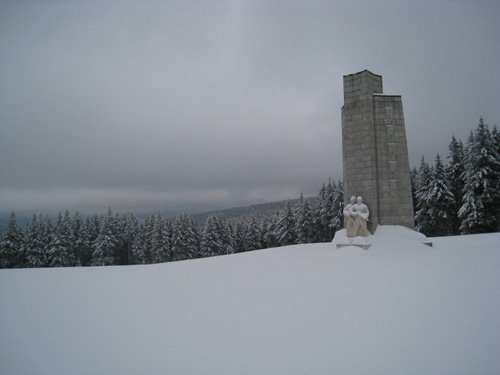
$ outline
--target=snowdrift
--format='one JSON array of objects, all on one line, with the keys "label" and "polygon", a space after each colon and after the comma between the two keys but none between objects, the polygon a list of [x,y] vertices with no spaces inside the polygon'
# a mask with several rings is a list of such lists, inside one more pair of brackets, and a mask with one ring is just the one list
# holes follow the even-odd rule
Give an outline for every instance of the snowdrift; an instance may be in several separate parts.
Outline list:
[{"label": "snowdrift", "polygon": [[240,254],[160,265],[88,268],[0,270],[0,374],[12,374],[322,374],[500,374],[500,246],[500,234],[475,235],[432,239],[432,248],[411,239],[395,238],[389,229],[375,240],[368,251],[355,247],[336,248],[331,244],[299,245]]}]

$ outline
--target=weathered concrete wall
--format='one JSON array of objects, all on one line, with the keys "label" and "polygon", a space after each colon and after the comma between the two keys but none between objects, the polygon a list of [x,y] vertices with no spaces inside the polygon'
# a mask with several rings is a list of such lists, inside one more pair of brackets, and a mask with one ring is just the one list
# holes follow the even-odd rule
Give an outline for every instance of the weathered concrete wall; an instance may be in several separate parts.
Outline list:
[{"label": "weathered concrete wall", "polygon": [[344,196],[346,204],[351,196],[361,195],[371,211],[369,229],[373,232],[379,224],[398,224],[414,229],[414,220],[410,180],[410,175],[404,119],[401,97],[383,95],[382,77],[366,70],[355,74],[344,76],[344,105],[342,109],[343,163]]}]

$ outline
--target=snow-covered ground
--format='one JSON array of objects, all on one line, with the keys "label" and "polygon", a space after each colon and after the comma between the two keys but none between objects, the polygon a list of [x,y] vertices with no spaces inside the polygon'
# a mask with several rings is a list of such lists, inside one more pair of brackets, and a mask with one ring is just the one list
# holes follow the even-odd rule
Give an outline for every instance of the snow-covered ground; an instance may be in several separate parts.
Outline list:
[{"label": "snow-covered ground", "polygon": [[352,247],[337,249],[331,244],[300,245],[213,258],[146,266],[18,270],[0,270],[0,374],[15,374],[282,374],[500,374],[500,234],[476,235],[433,239],[433,248],[402,238],[396,239],[389,230],[374,237],[372,247],[367,251]]}]

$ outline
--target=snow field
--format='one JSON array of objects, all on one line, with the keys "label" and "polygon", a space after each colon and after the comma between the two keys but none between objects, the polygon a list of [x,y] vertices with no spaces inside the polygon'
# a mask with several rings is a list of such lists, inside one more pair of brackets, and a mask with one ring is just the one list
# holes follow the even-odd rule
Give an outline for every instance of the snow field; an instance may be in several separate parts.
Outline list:
[{"label": "snow field", "polygon": [[364,374],[495,374],[500,371],[500,273],[500,234],[475,235],[432,239],[435,246],[431,248],[405,238],[395,239],[391,228],[381,232],[368,251],[353,247],[336,249],[329,243],[292,246],[182,262],[140,266],[79,268],[0,270],[0,372],[6,374]]}]

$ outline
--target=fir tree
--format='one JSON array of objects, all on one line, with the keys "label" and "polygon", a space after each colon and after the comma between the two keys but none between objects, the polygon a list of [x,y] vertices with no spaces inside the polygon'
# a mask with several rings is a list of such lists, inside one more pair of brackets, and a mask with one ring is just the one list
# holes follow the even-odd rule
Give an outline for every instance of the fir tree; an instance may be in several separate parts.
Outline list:
[{"label": "fir tree", "polygon": [[326,186],[324,183],[319,193],[317,204],[317,212],[318,216],[315,220],[318,233],[316,236],[320,242],[328,242],[332,240],[335,230],[331,224],[335,221],[334,216],[339,214],[333,211],[336,198],[336,193],[337,187],[335,183],[330,180]]},{"label": "fir tree", "polygon": [[500,133],[496,125],[494,125],[491,132],[492,138],[495,144],[496,153],[500,155]]},{"label": "fir tree", "polygon": [[215,222],[216,230],[220,239],[221,243],[222,243],[221,254],[231,254],[235,252],[233,233],[233,229],[229,221],[222,215],[215,215]]},{"label": "fir tree", "polygon": [[98,216],[94,214],[94,216],[86,218],[84,223],[83,223],[80,235],[82,243],[82,247],[79,256],[80,266],[90,266],[92,261],[93,243],[97,238],[99,234],[100,220]]},{"label": "fir tree", "polygon": [[50,218],[47,214],[42,222],[41,218],[39,216],[39,222],[41,223],[42,231],[42,240],[44,248],[46,263],[47,268],[50,264],[49,255],[49,251],[51,247],[53,235],[54,227]]},{"label": "fir tree", "polygon": [[151,236],[151,245],[152,259],[154,263],[160,263],[169,261],[171,256],[170,251],[171,251],[170,247],[169,234],[167,231],[167,227],[160,213],[153,217],[153,228]]},{"label": "fir tree", "polygon": [[86,246],[85,242],[86,236],[84,222],[78,211],[76,212],[72,220],[72,227],[71,229],[74,242],[73,244],[73,248],[75,260],[75,264],[78,266],[82,266],[82,261],[83,255],[86,250]]},{"label": "fir tree", "polygon": [[449,153],[448,155],[449,163],[446,169],[446,178],[449,184],[451,193],[453,194],[454,202],[451,207],[451,214],[452,234],[458,234],[461,222],[460,218],[458,217],[458,213],[462,204],[462,199],[463,195],[462,191],[464,187],[464,183],[462,177],[461,177],[464,171],[464,152],[462,140],[458,140],[453,136],[449,146]]},{"label": "fir tree", "polygon": [[133,264],[151,264],[151,257],[148,252],[146,244],[147,241],[146,236],[146,227],[145,223],[140,225],[136,235],[135,236],[132,244]]},{"label": "fir tree", "polygon": [[288,200],[285,207],[281,212],[279,220],[276,227],[276,236],[281,247],[282,246],[290,245],[296,243],[295,224],[295,219],[293,211]]},{"label": "fir tree", "polygon": [[66,211],[64,216],[59,212],[54,230],[53,231],[48,253],[50,267],[62,267],[73,266],[75,265],[73,253],[73,240],[71,232],[71,223],[69,217],[69,213]]},{"label": "fir tree", "polygon": [[114,220],[109,210],[107,215],[102,217],[100,227],[99,234],[95,240],[92,247],[92,260],[91,262],[92,266],[106,266],[113,265],[115,261],[115,251],[118,244],[118,241],[115,235]]},{"label": "fir tree", "polygon": [[243,224],[240,220],[239,223],[238,221],[234,230],[234,249],[236,253],[243,252],[245,251],[246,243],[245,232]]},{"label": "fir tree", "polygon": [[416,195],[417,185],[418,172],[415,166],[410,172],[410,181],[412,198],[413,208],[413,212],[416,213],[416,209],[417,199]]},{"label": "fir tree", "polygon": [[478,233],[498,231],[500,226],[500,157],[497,151],[497,145],[488,127],[484,122],[481,117],[476,130],[470,134],[464,156],[464,171],[462,175],[464,182],[462,205],[459,212],[459,216],[462,220],[460,228],[461,233]]},{"label": "fir tree", "polygon": [[198,255],[198,247],[199,241],[197,237],[198,235],[194,224],[191,218],[185,213],[176,218],[173,225],[172,246],[172,256],[174,261],[196,258]]},{"label": "fir tree", "polygon": [[277,225],[279,218],[279,210],[276,210],[275,213],[268,218],[263,225],[263,246],[266,248],[273,248],[279,246],[279,242],[276,236],[276,231]]},{"label": "fir tree", "polygon": [[260,249],[263,247],[261,241],[262,237],[258,220],[254,211],[252,212],[246,221],[245,230],[245,237],[246,241],[245,246],[245,251]]},{"label": "fir tree", "polygon": [[416,229],[422,233],[427,234],[430,232],[432,224],[431,219],[428,215],[428,195],[430,182],[432,178],[432,169],[425,161],[423,157],[422,157],[420,166],[418,170],[417,176],[416,191],[416,198],[417,202],[415,215]]},{"label": "fir tree", "polygon": [[344,224],[343,207],[344,209],[343,201],[344,197],[343,196],[343,185],[341,181],[339,181],[335,186],[334,190],[334,194],[332,204],[332,209],[330,225],[329,225],[333,233],[332,240],[335,232],[342,229]]},{"label": "fir tree", "polygon": [[24,251],[26,258],[26,266],[29,267],[36,267],[36,268],[48,266],[48,262],[47,255],[45,249],[45,245],[43,237],[43,225],[41,221],[41,216],[39,217],[34,214],[32,219],[29,223],[26,230],[25,240],[24,247]]},{"label": "fir tree", "polygon": [[18,226],[14,212],[12,212],[9,219],[6,229],[0,241],[0,268],[6,268],[21,267],[24,265],[23,244],[23,234],[21,230]]},{"label": "fir tree", "polygon": [[435,165],[433,169],[433,173],[427,190],[425,209],[427,210],[426,215],[429,221],[429,228],[427,234],[435,236],[442,236],[451,234],[452,228],[453,207],[455,202],[453,194],[448,186],[446,174],[439,154],[437,154],[435,161]]},{"label": "fir tree", "polygon": [[206,221],[203,232],[200,247],[200,256],[205,257],[220,255],[222,254],[223,245],[220,234],[218,231],[216,219],[213,215],[209,215]]},{"label": "fir tree", "polygon": [[304,199],[302,192],[300,195],[299,201],[295,210],[295,226],[296,240],[298,244],[304,244],[312,242],[314,235],[313,229],[314,225],[311,210],[308,201]]}]

